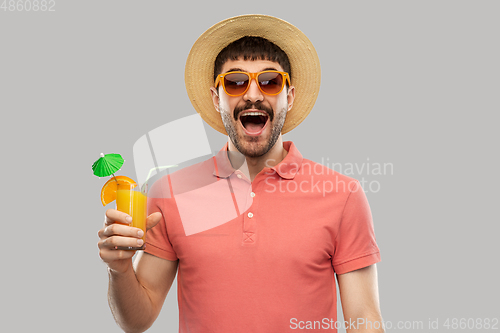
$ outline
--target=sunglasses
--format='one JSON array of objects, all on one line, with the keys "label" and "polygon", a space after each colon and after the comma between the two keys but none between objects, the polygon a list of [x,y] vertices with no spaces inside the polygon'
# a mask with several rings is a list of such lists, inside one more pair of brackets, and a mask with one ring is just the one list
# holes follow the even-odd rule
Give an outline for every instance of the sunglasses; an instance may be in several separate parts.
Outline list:
[{"label": "sunglasses", "polygon": [[250,73],[237,71],[224,73],[217,76],[215,83],[215,88],[218,88],[219,83],[221,83],[223,88],[227,95],[235,97],[236,96],[240,96],[246,93],[250,85],[251,80],[255,78],[257,85],[261,92],[268,95],[277,95],[282,91],[286,81],[290,85],[289,73],[272,70],[265,71],[256,73]]}]

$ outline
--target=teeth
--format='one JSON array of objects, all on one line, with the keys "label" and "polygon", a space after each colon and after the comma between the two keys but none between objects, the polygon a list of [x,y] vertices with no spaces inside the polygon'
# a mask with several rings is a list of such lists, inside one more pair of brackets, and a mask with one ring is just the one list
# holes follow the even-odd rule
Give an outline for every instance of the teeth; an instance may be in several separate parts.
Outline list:
[{"label": "teeth", "polygon": [[245,112],[240,115],[242,116],[267,116],[267,113],[260,111],[253,111],[251,112]]}]

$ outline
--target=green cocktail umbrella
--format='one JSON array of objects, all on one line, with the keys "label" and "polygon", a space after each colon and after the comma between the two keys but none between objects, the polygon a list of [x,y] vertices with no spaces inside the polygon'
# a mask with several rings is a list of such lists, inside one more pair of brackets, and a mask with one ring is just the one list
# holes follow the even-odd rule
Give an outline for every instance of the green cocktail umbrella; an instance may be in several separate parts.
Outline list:
[{"label": "green cocktail umbrella", "polygon": [[106,177],[112,175],[116,178],[113,174],[120,169],[124,162],[124,160],[120,154],[113,154],[115,153],[105,155],[101,152],[101,156],[92,166],[93,172],[95,176],[102,177]]}]

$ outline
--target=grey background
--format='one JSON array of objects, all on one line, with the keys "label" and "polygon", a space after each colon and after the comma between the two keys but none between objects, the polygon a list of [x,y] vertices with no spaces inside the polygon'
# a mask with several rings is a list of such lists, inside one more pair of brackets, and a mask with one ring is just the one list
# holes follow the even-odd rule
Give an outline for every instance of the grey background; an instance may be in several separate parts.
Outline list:
[{"label": "grey background", "polygon": [[[163,124],[194,113],[184,88],[184,64],[191,46],[201,33],[218,21],[239,14],[259,13],[277,16],[297,26],[311,39],[320,57],[323,77],[320,95],[310,116],[283,139],[294,141],[305,157],[319,162],[342,163],[393,163],[393,173],[383,175],[351,174],[355,178],[378,182],[380,189],[368,193],[383,261],[378,265],[381,309],[385,321],[420,321],[439,320],[440,331],[448,331],[442,326],[447,318],[499,318],[498,257],[498,128],[500,60],[498,1],[368,1],[273,3],[269,1],[173,3],[165,1],[56,1],[55,12],[0,11],[0,109],[2,113],[3,247],[1,321],[7,332],[27,332],[45,328],[55,332],[119,332],[106,303],[107,271],[97,254],[97,231],[101,227],[105,210],[100,204],[99,193],[103,180],[93,176],[90,167],[100,153],[120,152],[127,160],[120,174],[134,176],[132,145],[143,134]],[[157,321],[149,332],[177,332],[177,312],[175,284]],[[217,151],[225,143],[225,137],[206,126],[212,150]],[[401,329],[412,333],[423,329]]]}]

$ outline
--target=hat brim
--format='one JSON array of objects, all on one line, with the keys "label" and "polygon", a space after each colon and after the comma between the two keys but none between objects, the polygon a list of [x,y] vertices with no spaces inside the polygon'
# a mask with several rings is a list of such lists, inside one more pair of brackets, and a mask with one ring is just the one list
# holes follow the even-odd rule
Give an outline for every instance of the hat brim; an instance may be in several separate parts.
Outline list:
[{"label": "hat brim", "polygon": [[185,70],[185,82],[188,95],[194,108],[207,123],[216,130],[227,135],[219,113],[215,109],[210,93],[210,88],[214,86],[213,76],[215,59],[222,49],[232,42],[246,36],[256,36],[265,38],[280,47],[288,56],[291,66],[291,82],[295,89],[295,97],[292,109],[288,113],[282,130],[282,134],[289,132],[305,119],[313,107],[319,93],[321,74],[319,58],[311,42],[298,28],[283,20],[268,15],[243,15],[224,20],[216,24],[203,33],[194,44],[187,59]]}]

